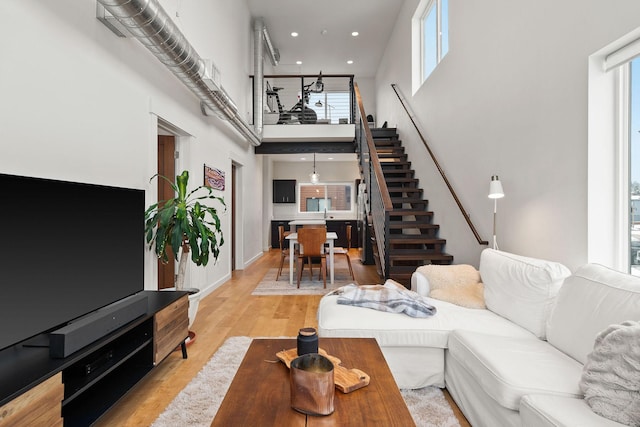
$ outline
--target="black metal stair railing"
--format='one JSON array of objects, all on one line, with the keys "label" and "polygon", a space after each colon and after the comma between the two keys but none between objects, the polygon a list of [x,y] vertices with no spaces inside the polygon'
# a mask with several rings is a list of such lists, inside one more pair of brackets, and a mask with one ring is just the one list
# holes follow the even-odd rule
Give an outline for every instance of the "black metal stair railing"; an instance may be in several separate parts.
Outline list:
[{"label": "black metal stair railing", "polygon": [[390,260],[389,256],[390,248],[390,233],[389,229],[390,213],[393,209],[392,203],[377,153],[370,128],[366,119],[366,115],[358,86],[354,81],[354,90],[356,101],[356,147],[359,157],[359,164],[366,188],[367,199],[365,203],[367,215],[371,215],[377,245],[373,249],[378,252],[379,266],[382,277],[389,278]]}]

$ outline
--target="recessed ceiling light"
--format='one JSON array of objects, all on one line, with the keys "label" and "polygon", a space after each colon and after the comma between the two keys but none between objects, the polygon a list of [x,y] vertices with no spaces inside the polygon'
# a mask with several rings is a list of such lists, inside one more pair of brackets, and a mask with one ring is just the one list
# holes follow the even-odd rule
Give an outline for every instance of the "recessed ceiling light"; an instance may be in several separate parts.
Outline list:
[{"label": "recessed ceiling light", "polygon": [[298,33],[294,31],[295,32],[291,32],[291,36],[294,37],[298,37],[299,34]]},{"label": "recessed ceiling light", "polygon": [[353,60],[349,60],[348,59],[347,64],[353,64],[354,61]]},{"label": "recessed ceiling light", "polygon": [[359,35],[359,32],[358,31],[354,31],[350,34],[355,37]]},{"label": "recessed ceiling light", "polygon": [[302,61],[296,61],[297,66],[298,65],[301,65],[302,63]]},{"label": "recessed ceiling light", "polygon": [[300,160],[304,160],[302,161],[306,160],[306,157],[301,157]]},{"label": "recessed ceiling light", "polygon": [[328,160],[332,160],[335,158],[332,157],[328,157]]}]

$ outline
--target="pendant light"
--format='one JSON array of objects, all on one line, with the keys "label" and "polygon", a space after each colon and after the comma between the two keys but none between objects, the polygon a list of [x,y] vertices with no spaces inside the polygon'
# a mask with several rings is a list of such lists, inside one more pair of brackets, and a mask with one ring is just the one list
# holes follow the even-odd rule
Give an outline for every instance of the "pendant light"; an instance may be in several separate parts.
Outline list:
[{"label": "pendant light", "polygon": [[319,174],[316,173],[316,154],[314,153],[313,172],[310,176],[311,183],[316,184],[319,182]]}]

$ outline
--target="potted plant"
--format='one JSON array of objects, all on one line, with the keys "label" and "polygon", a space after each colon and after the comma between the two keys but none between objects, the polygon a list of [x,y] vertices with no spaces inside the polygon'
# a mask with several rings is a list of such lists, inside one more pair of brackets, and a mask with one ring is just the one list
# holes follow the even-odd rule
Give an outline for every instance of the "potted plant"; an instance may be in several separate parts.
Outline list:
[{"label": "potted plant", "polygon": [[216,262],[224,241],[218,210],[214,207],[201,203],[207,201],[219,202],[226,211],[226,206],[222,198],[214,195],[212,189],[203,185],[188,192],[187,188],[188,184],[189,174],[186,170],[177,176],[175,184],[162,175],[156,174],[151,179],[158,177],[167,180],[174,190],[175,197],[149,206],[145,213],[145,231],[146,241],[150,248],[153,247],[158,258],[166,263],[170,261],[169,248],[172,249],[174,259],[178,262],[178,254],[180,253],[179,263],[175,286],[177,290],[190,290],[189,325],[191,326],[195,317],[199,300],[199,289],[195,288],[185,289],[184,284],[186,265],[189,252],[191,253],[191,260],[198,266],[206,266],[211,258]]}]

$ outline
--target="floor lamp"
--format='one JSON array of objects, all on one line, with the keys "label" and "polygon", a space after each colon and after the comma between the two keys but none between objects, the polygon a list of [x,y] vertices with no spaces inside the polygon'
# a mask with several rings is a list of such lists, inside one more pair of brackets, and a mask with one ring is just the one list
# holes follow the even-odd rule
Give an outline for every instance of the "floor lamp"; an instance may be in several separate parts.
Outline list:
[{"label": "floor lamp", "polygon": [[496,236],[496,226],[497,204],[497,199],[504,197],[504,193],[502,185],[497,175],[493,175],[491,178],[489,193],[488,197],[494,200],[493,228],[493,249],[498,250],[498,246]]}]

